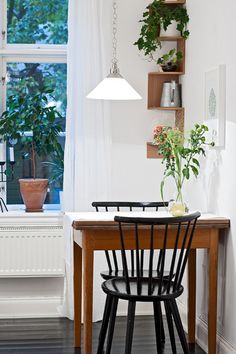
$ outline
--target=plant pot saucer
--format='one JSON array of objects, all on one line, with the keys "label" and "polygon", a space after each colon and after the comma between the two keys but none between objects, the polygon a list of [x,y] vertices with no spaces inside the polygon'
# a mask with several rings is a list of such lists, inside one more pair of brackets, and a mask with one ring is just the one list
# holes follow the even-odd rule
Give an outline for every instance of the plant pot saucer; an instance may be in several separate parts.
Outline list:
[{"label": "plant pot saucer", "polygon": [[25,212],[42,212],[45,210],[43,208],[39,209],[37,209],[25,208]]}]

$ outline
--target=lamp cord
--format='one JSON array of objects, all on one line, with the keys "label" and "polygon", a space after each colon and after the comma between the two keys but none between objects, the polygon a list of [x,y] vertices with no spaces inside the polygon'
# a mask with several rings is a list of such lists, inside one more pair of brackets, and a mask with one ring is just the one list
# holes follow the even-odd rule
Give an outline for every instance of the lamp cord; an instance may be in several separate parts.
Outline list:
[{"label": "lamp cord", "polygon": [[113,36],[112,45],[113,49],[112,62],[111,74],[119,74],[118,64],[117,53],[117,16],[118,18],[117,11],[117,4],[116,0],[113,0],[113,20],[112,24],[113,28],[112,30]]}]

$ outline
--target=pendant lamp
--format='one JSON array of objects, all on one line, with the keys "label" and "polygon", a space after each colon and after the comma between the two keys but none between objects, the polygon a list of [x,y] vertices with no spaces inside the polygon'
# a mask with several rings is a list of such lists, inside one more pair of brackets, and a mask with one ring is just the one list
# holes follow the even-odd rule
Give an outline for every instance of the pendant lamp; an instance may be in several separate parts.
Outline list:
[{"label": "pendant lamp", "polygon": [[117,36],[116,38],[117,30],[117,7],[116,0],[113,0],[113,51],[112,66],[110,70],[110,74],[90,92],[86,97],[90,99],[107,100],[138,100],[143,99],[121,75],[118,67],[117,52]]}]

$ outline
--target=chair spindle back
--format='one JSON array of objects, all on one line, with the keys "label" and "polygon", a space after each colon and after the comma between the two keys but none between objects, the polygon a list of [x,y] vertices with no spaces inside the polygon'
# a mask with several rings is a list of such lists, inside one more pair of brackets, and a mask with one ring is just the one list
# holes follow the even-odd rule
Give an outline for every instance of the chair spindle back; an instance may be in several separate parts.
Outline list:
[{"label": "chair spindle back", "polygon": [[[96,210],[97,212],[106,211],[106,212],[113,211],[129,211],[140,210],[144,211],[150,210],[157,211],[161,208],[168,208],[168,202],[134,202],[112,201],[113,202],[107,201],[97,202],[93,202],[92,205]],[[112,250],[113,251],[105,251],[105,254],[107,262],[109,273],[112,274],[113,270],[118,274],[119,269],[116,251]],[[130,266],[131,276],[135,276],[135,271],[134,252],[132,249],[130,252],[130,262],[131,268]],[[143,274],[144,262],[144,250],[140,250],[140,274]],[[159,264],[157,267],[157,273],[160,266]]]},{"label": "chair spindle back", "polygon": [[[137,295],[141,294],[142,276],[142,264],[140,256],[141,247],[141,241],[140,230],[144,227],[149,229],[149,255],[148,282],[148,295],[153,295],[153,291],[157,288],[153,286],[157,282],[157,278],[153,274],[154,252],[154,244],[158,241],[162,241],[162,246],[159,252],[157,261],[158,283],[158,293],[154,295],[170,294],[179,290],[181,286],[182,281],[188,258],[197,220],[201,216],[198,212],[181,217],[153,218],[147,218],[143,217],[139,218],[116,216],[115,221],[119,224],[121,248],[122,267],[126,285],[127,294],[130,294],[130,285],[131,277],[128,270],[127,252],[125,244],[127,224],[131,227],[134,233],[135,247],[134,254],[136,270]],[[167,258],[169,259],[169,276],[165,279],[164,272],[167,266]],[[170,238],[170,233],[172,233],[171,238],[174,243],[174,247],[167,245]],[[171,258],[167,257],[167,249],[171,252]]]}]

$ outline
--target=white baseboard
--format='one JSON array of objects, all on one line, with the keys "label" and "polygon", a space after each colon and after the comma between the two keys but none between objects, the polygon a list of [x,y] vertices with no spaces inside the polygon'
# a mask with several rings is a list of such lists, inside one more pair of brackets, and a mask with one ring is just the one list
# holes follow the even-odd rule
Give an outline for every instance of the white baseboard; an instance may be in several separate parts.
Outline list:
[{"label": "white baseboard", "polygon": [[[196,341],[199,346],[207,353],[208,353],[208,330],[207,325],[202,319],[198,317],[196,323]],[[236,349],[235,345],[231,343],[225,338],[220,334],[218,332],[217,337],[217,353],[215,354],[236,354]],[[187,317],[186,306],[180,301],[178,301],[178,306],[184,328],[187,332]]]},{"label": "white baseboard", "polygon": [[62,304],[62,297],[46,297],[44,298],[0,298],[0,319],[7,318],[42,318],[57,317],[61,317],[58,311],[58,307]]}]

